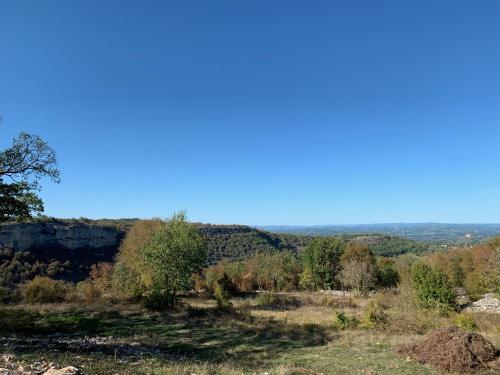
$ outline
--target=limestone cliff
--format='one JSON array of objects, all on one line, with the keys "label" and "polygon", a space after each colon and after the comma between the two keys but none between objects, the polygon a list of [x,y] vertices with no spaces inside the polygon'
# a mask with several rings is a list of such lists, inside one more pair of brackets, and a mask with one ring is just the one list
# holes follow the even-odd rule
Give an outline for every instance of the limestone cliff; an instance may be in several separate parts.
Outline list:
[{"label": "limestone cliff", "polygon": [[93,249],[108,249],[116,252],[124,233],[115,228],[82,223],[50,222],[32,222],[34,223],[0,224],[0,248],[7,248],[17,251],[35,251],[41,249],[62,249],[70,251],[75,251]]}]

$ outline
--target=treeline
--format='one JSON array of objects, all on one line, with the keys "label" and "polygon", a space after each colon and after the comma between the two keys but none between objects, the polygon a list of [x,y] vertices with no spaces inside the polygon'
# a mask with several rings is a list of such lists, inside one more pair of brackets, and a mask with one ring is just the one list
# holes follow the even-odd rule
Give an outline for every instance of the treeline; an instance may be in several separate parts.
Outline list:
[{"label": "treeline", "polygon": [[353,290],[359,293],[366,293],[373,289],[395,287],[399,281],[399,277],[394,260],[382,257],[376,258],[367,245],[352,241],[348,242],[340,238],[333,237],[325,238],[319,238],[315,239],[308,244],[301,253],[281,252],[265,252],[259,253],[243,261],[230,262],[224,261],[205,269],[202,276],[196,278],[196,289],[207,289],[214,292],[219,286],[231,293],[245,293],[257,290],[264,291],[294,291],[303,290],[310,291],[324,289],[346,289]]},{"label": "treeline", "polygon": [[[170,220],[143,220],[135,222],[126,235],[114,263],[98,263],[91,268],[90,277],[76,284],[51,279],[65,264],[54,264],[51,270],[45,269],[47,277],[37,277],[18,288],[0,289],[0,299],[4,301],[14,301],[24,297],[27,302],[96,301],[101,299],[109,301],[136,301],[156,310],[176,304],[182,295],[193,290],[209,292],[221,307],[228,307],[230,295],[248,293],[256,291],[312,291],[336,289],[348,290],[363,296],[376,289],[397,288],[398,284],[410,285],[424,307],[455,308],[457,288],[462,288],[474,299],[488,292],[500,293],[500,237],[476,247],[420,256],[407,254],[394,258],[376,256],[363,238],[321,237],[311,239],[300,251],[280,250],[266,248],[243,260],[234,261],[225,260],[207,267],[208,243],[199,226],[187,222],[183,213],[174,215]],[[225,236],[242,232],[236,227],[224,227]],[[278,240],[270,235],[267,243]],[[246,228],[246,234],[254,233]],[[282,243],[275,242],[276,247]]]},{"label": "treeline", "polygon": [[[47,276],[74,282],[80,281],[89,276],[90,268],[92,264],[112,261],[118,251],[118,245],[114,248],[84,248],[73,251],[53,244],[49,246],[35,248],[21,253],[6,249],[0,249],[0,286],[9,286],[27,281],[37,276]],[[205,265],[213,265],[223,260],[232,261],[241,261],[249,258],[258,253],[288,252],[294,254],[298,254],[315,238],[299,235],[270,233],[241,225],[225,225],[193,224],[204,238],[207,248],[207,254]],[[341,237],[345,242],[356,241],[367,245],[374,255],[392,257],[407,253],[423,254],[429,250],[428,245],[397,237],[377,234],[342,235]],[[83,218],[75,219],[57,219],[44,217],[34,220],[29,224],[21,225],[35,225],[39,222],[44,224],[65,225],[95,225],[115,228],[121,238],[140,220],[134,219],[114,219],[92,220]],[[46,230],[42,225],[38,231],[42,232]]]}]

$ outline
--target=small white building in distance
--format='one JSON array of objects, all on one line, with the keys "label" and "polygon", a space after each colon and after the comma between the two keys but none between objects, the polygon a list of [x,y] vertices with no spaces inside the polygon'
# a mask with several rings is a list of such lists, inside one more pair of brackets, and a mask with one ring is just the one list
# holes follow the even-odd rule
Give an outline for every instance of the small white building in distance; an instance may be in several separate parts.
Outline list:
[{"label": "small white building in distance", "polygon": [[467,239],[471,239],[472,238],[472,234],[465,234],[465,238]]}]

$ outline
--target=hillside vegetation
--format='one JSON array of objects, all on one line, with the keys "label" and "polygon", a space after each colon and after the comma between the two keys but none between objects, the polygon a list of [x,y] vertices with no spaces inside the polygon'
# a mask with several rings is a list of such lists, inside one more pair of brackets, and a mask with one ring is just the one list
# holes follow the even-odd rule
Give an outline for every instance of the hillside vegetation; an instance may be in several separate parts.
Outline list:
[{"label": "hillside vegetation", "polygon": [[[75,283],[39,276],[9,288],[0,288],[0,342],[5,348],[3,359],[11,369],[76,366],[81,374],[187,374],[341,374],[439,374],[433,369],[478,371],[485,375],[497,373],[498,313],[470,311],[457,293],[459,287],[474,301],[486,293],[499,293],[500,237],[477,246],[445,252],[418,255],[406,254],[396,257],[375,256],[373,249],[386,249],[383,243],[391,243],[394,249],[407,243],[389,236],[373,235],[322,237],[282,236],[241,226],[192,225],[181,211],[168,220],[139,220],[128,230],[114,262],[93,264],[88,279]],[[418,359],[432,341],[422,335],[441,336],[441,332],[449,332],[482,344],[439,345],[430,358]],[[222,261],[210,265],[209,253]]]},{"label": "hillside vegetation", "polygon": [[[6,286],[20,283],[39,275],[52,277],[75,281],[81,280],[87,277],[91,265],[100,262],[109,262],[113,260],[118,250],[119,242],[114,249],[85,248],[73,250],[50,246],[41,248],[35,248],[20,252],[5,248],[0,250],[0,285]],[[243,260],[262,252],[289,252],[297,254],[314,239],[314,237],[282,233],[273,233],[242,225],[224,225],[196,224],[207,244],[207,265],[216,264],[222,260],[235,261]],[[341,236],[345,240],[353,239],[367,245],[376,256],[396,256],[407,253],[421,254],[429,250],[429,245],[395,236],[376,234],[350,234]],[[123,236],[138,219],[110,219],[92,220],[83,218],[77,219],[58,219],[45,218],[32,221],[34,224],[39,223],[69,226],[73,225],[98,226],[113,228]],[[47,230],[41,227],[41,231]]]}]

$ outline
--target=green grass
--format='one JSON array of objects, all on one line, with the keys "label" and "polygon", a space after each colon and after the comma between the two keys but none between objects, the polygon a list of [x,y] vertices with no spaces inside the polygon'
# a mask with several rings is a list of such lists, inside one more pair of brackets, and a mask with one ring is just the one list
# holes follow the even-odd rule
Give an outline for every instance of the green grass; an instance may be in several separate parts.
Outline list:
[{"label": "green grass", "polygon": [[[305,347],[301,348],[281,348],[279,355],[267,352],[260,352],[259,361],[251,365],[237,360],[229,361],[200,361],[194,358],[186,357],[181,360],[150,358],[129,362],[124,362],[109,355],[94,353],[76,356],[70,353],[62,353],[50,352],[21,354],[20,359],[30,362],[39,360],[42,355],[45,360],[63,365],[71,365],[82,369],[85,373],[98,375],[105,374],[185,374],[194,373],[198,375],[203,374],[261,374],[265,372],[272,374],[353,374],[361,374],[368,369],[378,374],[409,374],[420,375],[437,373],[421,365],[396,357],[390,346],[373,343],[351,344],[347,342],[333,342],[328,345],[314,348]],[[256,347],[250,347],[246,350],[256,349]]]},{"label": "green grass", "polygon": [[[21,306],[17,307],[0,307],[0,331],[3,336],[19,334],[38,337],[53,334],[68,336],[113,336],[119,351],[107,350],[100,352],[75,352],[71,350],[48,351],[34,346],[26,348],[7,346],[2,351],[13,353],[26,362],[38,360],[42,357],[62,365],[71,365],[82,368],[85,374],[107,374],[111,373],[130,374],[244,374],[267,372],[271,374],[354,374],[369,369],[381,374],[434,374],[429,369],[396,356],[390,343],[380,343],[378,337],[364,336],[362,340],[355,332],[340,333],[325,325],[307,323],[301,324],[266,318],[253,317],[247,312],[236,312],[222,313],[208,307],[182,310],[166,313],[149,313],[138,308],[129,310],[119,306],[97,309],[69,306],[62,308]],[[120,355],[119,343],[139,342],[145,346],[160,349],[159,354],[123,361]]]}]

